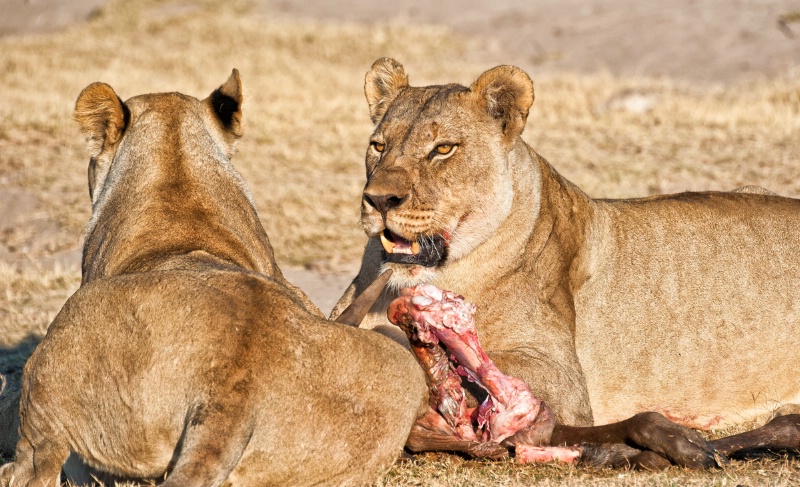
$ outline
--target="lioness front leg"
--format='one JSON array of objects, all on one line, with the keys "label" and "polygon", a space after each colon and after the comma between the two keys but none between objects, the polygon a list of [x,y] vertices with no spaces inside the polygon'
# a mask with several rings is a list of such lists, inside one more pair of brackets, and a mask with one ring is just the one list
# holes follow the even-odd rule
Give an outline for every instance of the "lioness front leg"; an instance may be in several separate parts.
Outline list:
[{"label": "lioness front leg", "polygon": [[16,457],[14,462],[3,465],[0,469],[0,487],[23,487],[27,486],[42,487],[58,487],[60,483],[60,475],[62,465],[69,455],[69,449],[47,425],[43,430],[32,430],[23,424],[23,434],[16,446]]}]

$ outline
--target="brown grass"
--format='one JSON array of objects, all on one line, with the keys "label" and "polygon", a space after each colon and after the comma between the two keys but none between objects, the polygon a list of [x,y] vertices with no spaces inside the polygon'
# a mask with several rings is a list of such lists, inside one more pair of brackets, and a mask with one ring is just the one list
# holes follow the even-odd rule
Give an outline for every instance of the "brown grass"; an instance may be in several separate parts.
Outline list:
[{"label": "brown grass", "polygon": [[768,460],[755,460],[748,462],[735,462],[724,470],[709,474],[676,468],[672,468],[665,472],[655,473],[605,469],[578,468],[552,464],[542,465],[517,465],[511,461],[495,462],[466,461],[449,455],[431,455],[425,458],[395,465],[389,473],[378,485],[382,487],[402,487],[421,486],[444,487],[479,486],[616,486],[726,486],[749,485],[793,486],[800,482],[800,464],[795,460],[779,457]]},{"label": "brown grass", "polygon": [[0,262],[0,319],[3,325],[3,332],[0,338],[0,347],[8,347],[17,344],[30,334],[43,335],[49,323],[56,314],[52,311],[57,311],[68,297],[80,285],[80,277],[73,269],[30,267],[23,268],[17,267],[12,268]]},{"label": "brown grass", "polygon": [[[70,111],[81,88],[98,79],[111,84],[123,99],[140,93],[176,90],[203,98],[225,80],[234,66],[241,71],[245,87],[245,134],[234,162],[250,185],[280,262],[295,264],[326,261],[334,266],[358,260],[365,239],[357,226],[359,194],[363,181],[362,157],[371,128],[362,92],[363,75],[375,58],[389,54],[404,63],[414,85],[455,81],[467,84],[487,67],[466,63],[463,42],[440,28],[387,25],[364,26],[300,24],[271,21],[268,12],[253,12],[246,2],[205,1],[189,4],[179,1],[130,0],[99,10],[91,22],[51,36],[0,39],[0,83],[4,97],[0,107],[0,192],[21,189],[37,197],[36,217],[55,222],[61,233],[34,260],[75,246],[90,212],[86,187],[86,155]],[[605,74],[586,76],[530,72],[536,83],[536,99],[524,137],[565,175],[595,197],[628,197],[683,190],[726,189],[753,183],[786,195],[800,197],[800,88],[796,81],[778,79],[727,88],[684,84],[668,80],[621,79]],[[800,477],[799,463],[782,459],[735,464],[722,471],[703,474],[676,469],[656,474],[589,470],[555,466],[517,466],[507,462],[465,462],[433,456],[397,465],[379,485],[687,485],[790,485]],[[34,266],[0,266],[0,335],[3,347],[17,347],[24,357],[28,335],[40,336],[65,299],[79,285],[78,269],[51,269]],[[636,103],[650,106],[638,113]]]}]

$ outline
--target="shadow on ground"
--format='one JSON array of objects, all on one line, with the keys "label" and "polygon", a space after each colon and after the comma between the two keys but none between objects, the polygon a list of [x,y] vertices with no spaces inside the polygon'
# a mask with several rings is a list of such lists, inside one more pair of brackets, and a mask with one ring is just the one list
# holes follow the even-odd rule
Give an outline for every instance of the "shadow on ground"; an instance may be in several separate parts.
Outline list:
[{"label": "shadow on ground", "polygon": [[31,333],[15,345],[6,347],[0,347],[0,374],[6,379],[7,383],[3,394],[18,389],[25,364],[42,338]]}]

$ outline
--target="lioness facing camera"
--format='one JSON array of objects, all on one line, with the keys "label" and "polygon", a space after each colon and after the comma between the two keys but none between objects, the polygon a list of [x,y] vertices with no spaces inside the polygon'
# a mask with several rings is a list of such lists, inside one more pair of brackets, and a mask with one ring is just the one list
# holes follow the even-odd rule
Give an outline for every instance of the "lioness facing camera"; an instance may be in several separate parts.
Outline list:
[{"label": "lioness facing camera", "polygon": [[[85,234],[82,287],[67,301],[26,365],[21,390],[20,436],[14,462],[0,469],[0,485],[56,485],[63,465],[70,453],[102,474],[134,479],[164,479],[162,486],[364,484],[376,481],[394,462],[427,398],[423,373],[405,349],[376,333],[327,322],[305,296],[284,279],[273,258],[273,252],[244,183],[229,161],[241,132],[241,82],[235,69],[228,81],[203,101],[177,93],[140,95],[123,103],[107,84],[93,83],[79,96],[74,114],[86,137],[90,154],[89,185],[94,210]],[[76,484],[91,481],[81,467],[64,468]]]},{"label": "lioness facing camera", "polygon": [[392,59],[380,59],[366,76],[365,91],[375,128],[366,155],[367,180],[363,193],[361,222],[369,238],[359,273],[333,312],[333,317],[384,269],[394,270],[390,285],[363,324],[407,343],[404,335],[387,323],[386,308],[401,288],[427,282],[458,293],[477,305],[477,332],[490,357],[504,373],[523,379],[537,396],[551,406],[560,422],[571,425],[603,424],[623,419],[642,411],[659,411],[686,425],[707,429],[765,417],[779,406],[800,403],[800,303],[800,201],[752,191],[690,193],[617,201],[592,199],[558,173],[520,138],[534,98],[533,83],[522,70],[504,65],[485,72],[469,88],[456,84],[412,88],[402,65]]}]

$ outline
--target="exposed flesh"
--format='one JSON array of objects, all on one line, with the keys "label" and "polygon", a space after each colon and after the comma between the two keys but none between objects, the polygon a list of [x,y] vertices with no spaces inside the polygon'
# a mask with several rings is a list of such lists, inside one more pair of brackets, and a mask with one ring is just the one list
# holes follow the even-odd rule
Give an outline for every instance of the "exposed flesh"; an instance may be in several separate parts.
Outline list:
[{"label": "exposed flesh", "polygon": [[[465,301],[463,297],[427,284],[401,290],[401,295],[389,305],[388,316],[390,321],[401,328],[408,336],[411,348],[426,373],[431,394],[431,407],[438,412],[453,429],[457,439],[515,446],[517,460],[537,462],[556,460],[569,463],[576,462],[580,455],[578,448],[555,448],[547,446],[554,423],[554,417],[542,401],[534,397],[526,384],[520,380],[502,373],[483,350],[479,342],[474,319],[475,305]],[[465,396],[459,375],[479,385],[489,393],[488,398],[476,409],[467,408]]]}]

